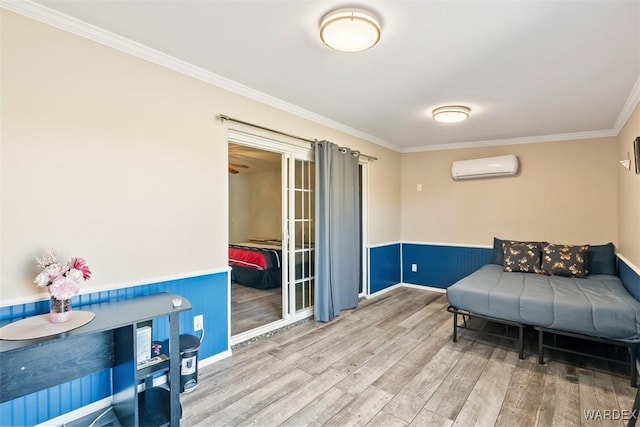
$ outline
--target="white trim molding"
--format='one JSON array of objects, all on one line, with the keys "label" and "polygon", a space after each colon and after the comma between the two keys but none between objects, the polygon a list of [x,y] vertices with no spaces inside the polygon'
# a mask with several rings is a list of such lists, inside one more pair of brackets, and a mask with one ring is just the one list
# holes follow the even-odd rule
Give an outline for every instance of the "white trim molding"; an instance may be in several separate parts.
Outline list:
[{"label": "white trim molding", "polygon": [[625,257],[619,253],[617,253],[616,256],[621,260],[628,266],[638,275],[640,276],[640,267],[639,267],[634,264],[629,260]]},{"label": "white trim molding", "polygon": [[222,352],[198,361],[198,368],[201,369],[214,363],[232,356],[232,349],[228,349]]},{"label": "white trim molding", "polygon": [[291,138],[285,136],[278,138],[268,137],[235,129],[232,124],[227,130],[228,142],[231,143],[245,145],[255,148],[282,153],[290,152],[294,155],[296,159],[313,160],[313,147],[308,143],[300,141],[291,141]]},{"label": "white trim molding", "polygon": [[446,289],[442,288],[433,287],[424,285],[419,285],[404,283],[399,284],[403,287],[405,287],[415,289],[423,290],[440,293],[446,293]]},{"label": "white trim molding", "polygon": [[259,91],[154,49],[29,0],[1,0],[0,7],[99,43],[204,82],[300,117],[373,143],[400,153],[406,153],[480,147],[511,145],[607,137],[617,136],[640,100],[640,75],[634,86],[613,127],[609,129],[528,137],[417,146],[403,148],[383,139],[343,124],[268,94]]},{"label": "white trim molding", "polygon": [[632,90],[628,97],[626,102],[621,111],[614,125],[613,130],[616,136],[620,133],[630,117],[636,107],[640,101],[640,77],[639,75]]},{"label": "white trim molding", "polygon": [[400,245],[404,242],[398,241],[393,241],[395,242],[390,242],[377,244],[369,245],[366,247],[369,249],[382,247],[396,245]]},{"label": "white trim molding", "polygon": [[431,151],[438,151],[471,148],[515,145],[539,143],[566,141],[572,140],[614,137],[618,134],[612,129],[600,130],[536,136],[493,140],[473,141],[456,143],[428,145],[411,147],[402,149],[400,153],[407,153]]},{"label": "white trim molding", "polygon": [[401,283],[396,284],[388,287],[369,295],[365,295],[365,299],[372,299],[399,288],[404,287],[408,288],[434,292],[441,293],[446,293],[446,289],[420,285],[410,284],[401,282]]},{"label": "white trim molding", "polygon": [[401,149],[401,153],[408,153],[430,151],[437,151],[459,149],[483,147],[504,146],[526,144],[566,141],[572,140],[614,137],[618,136],[627,122],[636,107],[640,101],[640,77],[639,75],[624,105],[611,129],[605,129],[589,131],[546,135],[526,137],[477,141],[473,141],[445,144],[439,144],[409,147]]},{"label": "white trim molding", "polygon": [[401,287],[401,283],[397,283],[399,284],[392,285],[388,287],[375,292],[372,294],[368,294],[364,295],[365,299],[372,299],[382,295],[398,288]]},{"label": "white trim molding", "polygon": [[426,245],[433,246],[459,247],[468,248],[486,248],[491,249],[494,247],[491,245],[465,244],[463,243],[451,243],[431,242],[409,241],[403,241],[402,244]]},{"label": "white trim molding", "polygon": [[[83,288],[79,295],[91,294],[91,293],[111,291],[126,288],[137,286],[141,286],[170,281],[186,279],[196,277],[225,273],[228,273],[232,269],[228,266],[224,267],[169,275],[144,279],[138,279],[130,281],[96,287],[87,287]],[[11,299],[0,300],[0,307],[4,307],[38,302],[51,299],[47,292],[41,292],[41,293],[24,297],[20,297]]]}]

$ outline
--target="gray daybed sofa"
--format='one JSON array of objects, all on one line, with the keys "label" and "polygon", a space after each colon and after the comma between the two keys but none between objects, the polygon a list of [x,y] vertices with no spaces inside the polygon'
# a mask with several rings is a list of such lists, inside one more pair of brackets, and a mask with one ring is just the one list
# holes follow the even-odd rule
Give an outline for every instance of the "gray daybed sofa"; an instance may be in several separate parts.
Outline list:
[{"label": "gray daybed sofa", "polygon": [[[588,247],[584,274],[564,276],[559,275],[535,274],[545,272],[538,270],[534,272],[513,271],[504,265],[504,249],[499,248],[505,242],[497,239],[494,243],[494,264],[488,264],[448,288],[447,296],[454,319],[454,341],[457,341],[458,316],[463,315],[466,323],[466,316],[475,316],[517,327],[519,332],[518,341],[520,358],[523,358],[523,332],[526,327],[532,326],[538,331],[539,345],[539,362],[543,364],[545,348],[557,348],[545,344],[544,333],[557,334],[609,343],[626,347],[629,351],[629,364],[632,386],[636,385],[636,366],[637,350],[640,339],[640,304],[626,289],[621,281],[615,274],[615,256],[612,244]],[[583,353],[562,349],[579,354]]]}]

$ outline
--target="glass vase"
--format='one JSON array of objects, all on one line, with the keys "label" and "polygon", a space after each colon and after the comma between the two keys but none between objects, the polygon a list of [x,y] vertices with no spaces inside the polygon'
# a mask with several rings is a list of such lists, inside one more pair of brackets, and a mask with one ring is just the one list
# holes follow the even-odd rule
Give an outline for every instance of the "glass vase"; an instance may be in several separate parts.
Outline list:
[{"label": "glass vase", "polygon": [[61,323],[68,321],[71,317],[72,312],[71,303],[71,299],[60,300],[51,295],[50,302],[50,322],[54,324]]}]

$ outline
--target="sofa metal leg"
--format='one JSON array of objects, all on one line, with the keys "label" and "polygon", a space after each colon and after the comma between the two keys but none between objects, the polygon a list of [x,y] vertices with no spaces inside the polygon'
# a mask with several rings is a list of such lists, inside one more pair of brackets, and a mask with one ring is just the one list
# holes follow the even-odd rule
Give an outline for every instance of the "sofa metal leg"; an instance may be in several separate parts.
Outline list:
[{"label": "sofa metal leg", "polygon": [[453,342],[457,342],[457,312],[454,311],[453,314]]},{"label": "sofa metal leg", "polygon": [[518,343],[519,347],[519,359],[522,360],[524,359],[524,328],[523,326],[519,326],[519,339]]},{"label": "sofa metal leg", "polygon": [[542,330],[538,330],[538,360],[539,364],[544,364],[544,333]]}]

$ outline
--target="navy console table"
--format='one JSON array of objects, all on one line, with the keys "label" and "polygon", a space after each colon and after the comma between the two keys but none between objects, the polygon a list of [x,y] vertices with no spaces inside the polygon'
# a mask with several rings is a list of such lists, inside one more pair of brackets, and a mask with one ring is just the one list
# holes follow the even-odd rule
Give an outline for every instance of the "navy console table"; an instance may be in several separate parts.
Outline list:
[{"label": "navy console table", "polygon": [[[180,395],[179,313],[191,309],[190,301],[173,294],[161,293],[152,295],[117,301],[84,306],[80,309],[93,312],[96,316],[90,323],[68,332],[37,339],[14,341],[0,340],[0,403],[82,377],[97,371],[112,368],[112,402],[114,411],[123,426],[156,425],[179,426],[181,414]],[[137,324],[166,316],[169,321],[169,360],[150,367],[138,370],[136,364]],[[138,383],[162,369],[168,373],[170,390],[151,388],[138,394]],[[175,308],[172,301],[176,298],[181,298],[181,305]],[[157,398],[165,401],[156,402]]]}]

